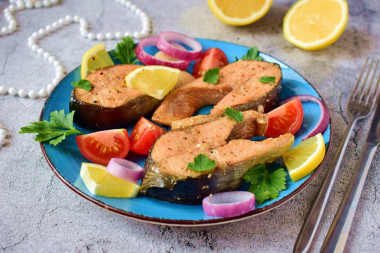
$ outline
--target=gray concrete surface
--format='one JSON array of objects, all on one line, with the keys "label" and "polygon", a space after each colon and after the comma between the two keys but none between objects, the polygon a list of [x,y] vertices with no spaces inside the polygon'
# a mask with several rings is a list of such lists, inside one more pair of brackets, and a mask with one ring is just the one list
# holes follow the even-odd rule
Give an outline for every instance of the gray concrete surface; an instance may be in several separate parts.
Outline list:
[{"label": "gray concrete surface", "polygon": [[[334,127],[330,153],[325,168],[296,198],[269,212],[240,222],[224,225],[200,228],[181,228],[147,224],[116,215],[93,205],[70,190],[54,175],[43,158],[39,144],[33,141],[33,135],[19,135],[18,130],[29,122],[37,120],[45,99],[27,99],[0,94],[0,120],[10,133],[9,144],[0,148],[0,252],[7,252],[291,252],[301,226],[322,181],[341,138],[348,119],[345,109],[348,97],[364,61],[367,56],[380,57],[379,47],[380,35],[380,3],[376,0],[349,0],[350,17],[346,30],[337,42],[324,50],[309,52],[297,48],[288,43],[282,36],[282,19],[289,7],[294,1],[276,0],[266,16],[254,24],[243,27],[228,27],[215,18],[208,8],[206,1],[163,1],[132,1],[146,11],[153,20],[153,34],[166,30],[174,30],[198,37],[229,41],[247,46],[258,45],[261,50],[289,64],[309,80],[319,91],[331,110]],[[0,38],[0,85],[11,87],[27,87],[37,89],[45,86],[54,75],[54,69],[27,47],[27,38],[33,32],[68,14],[85,16],[94,31],[124,31],[139,27],[138,19],[113,1],[89,0],[64,0],[59,6],[47,9],[28,10],[17,13],[16,17],[20,24],[18,31],[12,35]],[[369,173],[345,252],[380,252],[380,177],[379,173],[380,153],[378,151]],[[312,252],[318,252],[347,186],[362,146],[369,125],[364,121],[358,128],[345,156],[342,169],[335,186],[315,242],[312,246]],[[49,51],[54,51],[69,71],[79,65],[83,53],[98,42],[85,40],[78,34],[78,25],[71,25],[41,41],[40,45]],[[8,1],[0,1],[0,26],[6,24],[2,9],[8,5]],[[106,48],[113,48],[116,42],[109,41]]]}]

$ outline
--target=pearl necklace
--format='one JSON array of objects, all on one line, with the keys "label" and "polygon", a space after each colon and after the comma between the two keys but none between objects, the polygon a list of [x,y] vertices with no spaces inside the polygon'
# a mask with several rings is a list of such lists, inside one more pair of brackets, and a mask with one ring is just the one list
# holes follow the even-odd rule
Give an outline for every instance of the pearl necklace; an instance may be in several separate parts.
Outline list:
[{"label": "pearl necklace", "polygon": [[[137,40],[149,35],[151,29],[149,16],[135,5],[128,1],[124,0],[115,0],[120,4],[139,16],[142,21],[142,27],[141,31],[136,31],[132,33],[128,32],[123,33],[119,32],[114,33],[108,32],[104,34],[102,33],[96,33],[89,32],[89,24],[85,19],[78,16],[74,16],[68,15],[47,26],[40,29],[32,34],[28,39],[28,45],[32,51],[41,56],[54,66],[55,70],[55,76],[47,86],[38,90],[39,91],[33,90],[28,91],[24,89],[8,88],[4,86],[0,86],[0,95],[7,94],[14,96],[34,98],[46,97],[54,89],[66,72],[63,64],[54,56],[37,45],[38,41],[52,33],[70,24],[75,23],[79,24],[79,31],[82,36],[91,40],[96,40],[100,41],[121,39],[125,36],[132,36]],[[58,4],[62,0],[45,0],[41,1],[31,0],[11,0],[9,6],[4,11],[5,18],[9,23],[7,27],[2,27],[0,30],[0,37],[15,33],[17,26],[17,22],[13,14],[20,10],[53,6]]]},{"label": "pearl necklace", "polygon": [[[119,32],[112,33],[108,32],[104,34],[100,33],[96,33],[89,32],[89,24],[85,19],[78,16],[74,16],[68,15],[63,18],[61,18],[51,24],[44,27],[33,33],[28,39],[28,45],[32,51],[43,57],[45,59],[55,67],[55,76],[50,83],[44,88],[39,89],[38,91],[13,88],[14,87],[8,88],[5,86],[0,85],[0,95],[8,94],[14,96],[34,98],[47,97],[56,86],[64,75],[66,71],[63,65],[55,56],[38,46],[38,41],[52,33],[70,24],[74,23],[79,24],[79,31],[82,36],[88,39],[101,41],[106,40],[112,40],[121,39],[126,36],[131,36],[136,39],[140,39],[150,34],[151,24],[149,16],[135,5],[126,0],[116,0],[116,2],[127,8],[141,18],[142,22],[142,27],[141,31],[136,31],[132,33],[128,32],[123,33]],[[42,8],[54,6],[60,3],[62,0],[23,0],[10,0],[10,4],[4,11],[4,15],[9,25],[0,29],[0,37],[6,36],[12,34],[16,31],[18,24],[13,14],[24,9]],[[7,143],[8,132],[0,122],[0,147]]]}]

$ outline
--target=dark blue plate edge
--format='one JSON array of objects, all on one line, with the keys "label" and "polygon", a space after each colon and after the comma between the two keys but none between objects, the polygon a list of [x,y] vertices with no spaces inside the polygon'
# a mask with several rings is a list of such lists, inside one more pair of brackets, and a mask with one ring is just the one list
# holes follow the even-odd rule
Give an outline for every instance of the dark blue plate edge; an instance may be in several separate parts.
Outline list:
[{"label": "dark blue plate edge", "polygon": [[[331,116],[329,120],[330,130],[329,137],[330,139],[327,145],[325,157],[319,166],[313,172],[308,179],[292,192],[290,194],[275,202],[259,209],[255,209],[242,215],[228,218],[218,218],[206,220],[179,220],[149,217],[147,216],[134,214],[108,205],[101,201],[92,198],[78,189],[69,182],[56,170],[54,165],[47,154],[43,143],[39,143],[44,157],[55,175],[67,186],[77,194],[94,204],[105,209],[123,216],[139,221],[161,225],[178,226],[198,226],[217,225],[240,221],[256,215],[264,213],[281,205],[293,198],[311,182],[322,169],[322,168],[326,162],[326,158],[330,148],[330,144],[332,140],[332,127]],[[323,98],[311,83],[292,67],[280,60],[264,52],[259,52],[275,59],[291,69],[306,81],[310,86],[318,95],[321,100],[325,102]],[[232,44],[245,48],[248,46],[245,46],[229,42],[209,39],[195,38],[198,40],[205,40]],[[46,99],[41,112],[39,120],[42,120],[45,107],[50,97],[49,95]],[[63,77],[51,93],[53,93],[63,78]],[[80,67],[76,67],[70,73],[74,71]]]}]

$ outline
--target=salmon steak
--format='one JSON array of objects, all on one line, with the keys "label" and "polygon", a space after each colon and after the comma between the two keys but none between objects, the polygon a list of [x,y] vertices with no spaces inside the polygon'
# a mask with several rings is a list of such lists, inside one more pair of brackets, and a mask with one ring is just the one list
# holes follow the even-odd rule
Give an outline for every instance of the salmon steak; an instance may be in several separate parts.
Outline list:
[{"label": "salmon steak", "polygon": [[[208,121],[179,128],[170,131],[160,136],[153,145],[147,158],[144,169],[144,175],[141,186],[141,193],[151,197],[171,202],[185,204],[200,204],[203,198],[214,193],[235,190],[241,186],[244,173],[251,167],[260,163],[267,163],[274,162],[293,146],[294,139],[293,135],[287,134],[275,139],[267,139],[263,141],[250,141],[251,137],[264,135],[267,127],[267,115],[250,110],[243,112],[243,122],[236,122],[226,116],[220,116],[216,118],[207,118]],[[216,167],[211,170],[199,172],[188,169],[188,163],[192,162],[198,154],[204,154],[216,162]]]},{"label": "salmon steak", "polygon": [[[150,116],[162,101],[147,95],[139,90],[127,87],[125,81],[125,76],[132,71],[142,66],[140,65],[124,64],[120,64],[97,70],[87,76],[85,79],[89,81],[92,87],[90,91],[85,90],[77,87],[73,89],[69,103],[70,111],[75,111],[74,118],[74,122],[78,125],[90,130],[101,130],[117,128],[123,128],[138,121],[141,116],[147,117]],[[188,72],[181,71],[178,81],[175,87],[175,89],[195,79]]]},{"label": "salmon steak", "polygon": [[[263,61],[247,60],[241,61],[229,64],[220,69],[219,81],[215,84],[204,82],[202,78],[198,78],[184,85],[167,96],[162,103],[153,114],[152,120],[165,125],[171,125],[173,121],[186,120],[194,114],[199,109],[207,105],[215,105],[211,112],[212,115],[218,115],[224,112],[226,107],[231,107],[240,111],[251,110],[259,110],[267,112],[275,108],[279,101],[282,81],[282,75],[280,67],[278,64]],[[273,83],[260,82],[260,78],[266,76],[276,77]]]}]

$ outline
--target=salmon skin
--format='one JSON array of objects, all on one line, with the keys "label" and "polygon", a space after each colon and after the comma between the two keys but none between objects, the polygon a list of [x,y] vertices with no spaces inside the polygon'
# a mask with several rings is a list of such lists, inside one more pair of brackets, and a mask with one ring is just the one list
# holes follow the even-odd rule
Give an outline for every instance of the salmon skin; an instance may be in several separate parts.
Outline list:
[{"label": "salmon skin", "polygon": [[[127,87],[125,81],[125,76],[132,71],[143,66],[139,65],[120,64],[97,70],[87,76],[85,79],[91,82],[92,88],[90,91],[78,88],[74,88],[69,102],[70,112],[75,110],[74,119],[75,123],[89,130],[100,130],[118,128],[123,128],[138,121],[141,116],[147,117],[150,116],[162,101],[154,98],[145,94],[139,90]],[[175,87],[179,87],[188,82],[195,79],[188,73],[181,71],[179,80]]]},{"label": "salmon skin", "polygon": [[[170,202],[185,204],[201,204],[203,197],[220,192],[237,190],[242,185],[242,176],[253,166],[263,163],[270,163],[274,162],[293,146],[294,136],[289,133],[276,138],[271,138],[260,141],[253,141],[245,139],[232,140],[227,144],[214,149],[203,151],[196,150],[172,156],[158,163],[153,160],[152,156],[148,156],[145,167],[145,173],[140,190],[148,196]],[[200,153],[204,154],[216,162],[216,167],[210,171],[202,172],[191,171],[187,168],[187,164],[193,161],[194,157]]]},{"label": "salmon skin", "polygon": [[[216,105],[211,111],[211,115],[218,115],[225,111],[225,107],[231,107],[243,111],[252,109],[255,110],[262,109],[262,111],[267,112],[275,108],[279,101],[282,81],[282,75],[280,66],[278,64],[261,61],[247,60],[245,61],[241,60],[221,68],[218,83],[214,84],[204,82],[201,77],[183,86],[170,94],[157,109],[151,119],[165,125],[171,125],[173,121],[181,120],[190,117],[200,108],[207,105]],[[272,83],[261,83],[259,79],[263,76],[274,76],[276,80]]]}]

